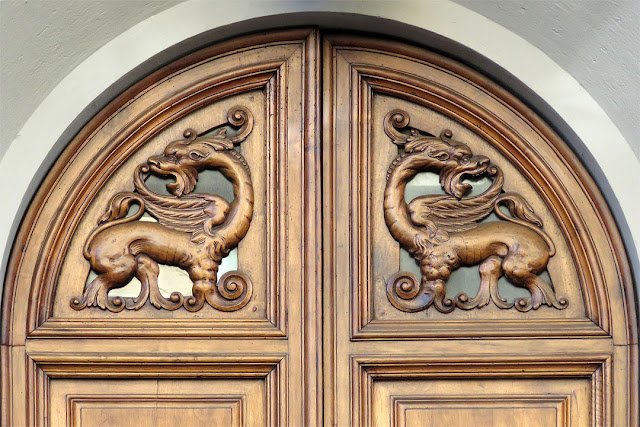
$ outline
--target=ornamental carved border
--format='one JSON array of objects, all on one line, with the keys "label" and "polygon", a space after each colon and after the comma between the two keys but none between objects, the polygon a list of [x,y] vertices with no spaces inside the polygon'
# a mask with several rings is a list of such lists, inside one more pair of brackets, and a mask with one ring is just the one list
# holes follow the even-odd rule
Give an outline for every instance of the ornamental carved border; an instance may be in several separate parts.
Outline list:
[{"label": "ornamental carved border", "polygon": [[[184,138],[169,143],[161,155],[152,156],[135,170],[133,180],[135,192],[119,192],[110,201],[107,210],[87,239],[83,251],[84,256],[98,275],[87,287],[82,296],[71,299],[70,306],[77,311],[93,306],[114,312],[141,309],[148,301],[158,309],[175,310],[181,307],[193,312],[201,309],[206,302],[216,309],[224,311],[237,311],[249,303],[252,293],[252,282],[244,272],[231,271],[218,278],[218,268],[221,261],[247,234],[253,214],[254,193],[249,167],[245,159],[234,147],[244,141],[253,129],[253,115],[246,107],[236,106],[229,110],[226,124],[219,126],[210,135],[199,137],[193,129],[184,130]],[[161,294],[158,286],[159,264],[172,265],[187,271],[193,283],[192,296],[186,296],[174,291],[168,299]],[[233,184],[234,200],[230,203],[218,195],[193,193],[200,173],[205,170],[217,170]],[[173,177],[176,181],[166,185],[171,196],[153,193],[144,182],[150,174]],[[124,287],[135,276],[141,283],[141,293],[136,298],[108,297],[109,290]],[[138,221],[145,212],[158,222]],[[128,216],[131,207],[136,204],[140,207],[134,215]],[[238,128],[231,136],[224,125],[228,125]]]},{"label": "ornamental carved border", "polygon": [[[403,151],[389,165],[384,196],[384,220],[391,234],[411,255],[420,267],[421,275],[420,280],[412,273],[400,271],[387,280],[387,296],[393,307],[406,312],[415,312],[427,309],[432,305],[440,312],[447,313],[457,308],[468,310],[488,305],[491,301],[501,309],[515,308],[524,312],[546,305],[562,310],[568,306],[567,298],[557,298],[554,289],[537,275],[546,269],[550,257],[555,255],[555,245],[543,228],[542,220],[523,197],[515,192],[503,192],[504,175],[502,171],[485,156],[475,155],[467,145],[454,139],[451,130],[443,130],[438,137],[423,134],[418,129],[408,128],[410,120],[408,112],[394,109],[385,116],[384,123],[385,134]],[[479,265],[480,284],[477,295],[471,298],[465,293],[458,294],[453,300],[446,297],[446,283],[452,271],[462,266]],[[426,195],[417,197],[407,204],[405,200],[405,186],[420,172],[438,173],[445,195]],[[499,294],[498,280],[503,275],[513,284],[527,289],[532,296],[509,302]],[[463,181],[467,177],[489,177],[492,183],[482,194],[466,197],[472,186]],[[503,221],[480,222],[493,212]],[[511,215],[505,214],[499,207],[504,203]],[[409,135],[400,131],[406,128],[410,129]]]}]

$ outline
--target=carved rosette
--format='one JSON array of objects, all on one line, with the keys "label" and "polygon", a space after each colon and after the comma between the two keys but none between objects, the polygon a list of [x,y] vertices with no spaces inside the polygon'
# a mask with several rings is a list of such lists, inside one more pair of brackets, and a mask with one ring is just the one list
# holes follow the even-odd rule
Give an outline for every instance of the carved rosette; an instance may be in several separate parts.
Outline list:
[{"label": "carved rosette", "polygon": [[[453,139],[453,133],[447,129],[436,138],[409,127],[409,114],[401,110],[393,110],[385,116],[384,131],[393,142],[404,149],[389,165],[384,196],[384,219],[391,234],[413,257],[421,269],[421,279],[409,272],[399,272],[387,279],[387,296],[392,305],[401,311],[414,312],[424,310],[433,304],[439,312],[448,313],[457,308],[468,310],[485,306],[492,302],[501,309],[515,308],[520,311],[528,311],[545,305],[559,309],[567,308],[568,302],[565,298],[557,299],[553,288],[537,275],[545,270],[550,257],[555,256],[555,246],[543,227],[542,221],[523,197],[516,193],[503,192],[504,175],[486,156],[474,155],[467,145]],[[472,298],[463,293],[452,299],[446,297],[446,283],[452,271],[462,266],[479,265],[480,285],[477,295]],[[445,195],[426,195],[415,198],[408,205],[405,200],[405,185],[420,172],[438,173]],[[532,296],[509,302],[499,295],[498,280],[503,275],[513,284],[527,289]],[[464,197],[472,187],[463,181],[466,177],[488,177],[493,181],[487,190],[476,196]],[[479,222],[493,212],[503,221]],[[499,207],[502,203],[508,208],[510,215],[505,214]]]},{"label": "carved rosette", "polygon": [[[228,272],[218,279],[217,275],[220,263],[248,232],[253,213],[254,194],[249,167],[245,159],[234,147],[244,141],[253,129],[253,116],[246,107],[236,106],[228,111],[228,121],[206,136],[199,137],[193,129],[184,130],[184,138],[168,144],[163,153],[149,158],[147,162],[138,166],[133,175],[134,192],[120,192],[111,199],[107,210],[87,239],[84,248],[84,256],[98,275],[87,287],[81,297],[71,298],[70,306],[77,310],[95,306],[114,312],[141,309],[148,301],[158,309],[175,310],[183,307],[189,311],[198,311],[207,303],[216,309],[224,311],[237,311],[249,303],[252,293],[252,282],[245,273],[238,271]],[[193,284],[191,296],[185,297],[176,291],[167,299],[160,292],[158,286],[159,264],[176,266],[188,272]],[[200,173],[205,170],[218,170],[233,184],[234,200],[230,203],[219,195],[193,193]],[[172,177],[175,181],[167,185],[170,196],[153,193],[144,182],[150,174]],[[123,287],[135,277],[142,283],[140,294],[137,298],[108,297],[109,290]],[[151,215],[158,222],[138,221],[144,213]],[[127,215],[133,204],[139,205],[138,211],[132,216]],[[228,134],[226,126],[237,128],[235,132]]]}]

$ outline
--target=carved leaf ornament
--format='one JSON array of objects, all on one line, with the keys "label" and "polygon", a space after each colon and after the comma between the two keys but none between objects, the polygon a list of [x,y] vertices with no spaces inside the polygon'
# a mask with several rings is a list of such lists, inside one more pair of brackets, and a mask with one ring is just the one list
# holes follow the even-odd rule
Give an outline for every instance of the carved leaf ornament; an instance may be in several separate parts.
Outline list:
[{"label": "carved leaf ornament", "polygon": [[[253,116],[246,107],[236,106],[228,111],[228,124],[239,129],[231,136],[225,127],[218,127],[211,136],[199,137],[193,129],[184,130],[184,138],[168,144],[163,154],[150,157],[147,162],[136,167],[133,178],[135,191],[117,193],[110,201],[107,210],[87,239],[83,250],[84,256],[98,275],[87,287],[82,296],[71,299],[70,306],[78,311],[93,306],[115,312],[141,309],[148,300],[158,309],[175,310],[183,307],[189,311],[199,311],[206,302],[217,310],[234,311],[246,306],[252,296],[252,283],[247,274],[231,270],[218,279],[217,274],[220,262],[244,237],[248,231],[253,213],[254,194],[249,167],[245,159],[233,146],[244,141],[253,129]],[[187,271],[193,283],[192,296],[186,296],[174,291],[168,299],[161,295],[158,286],[159,264],[175,266]],[[230,203],[218,195],[193,193],[200,172],[205,170],[219,170],[233,185],[235,199]],[[151,174],[174,177],[175,181],[166,186],[172,196],[156,194],[147,187],[144,180]],[[141,282],[141,292],[137,298],[108,297],[109,290],[124,287],[135,277]],[[145,212],[155,218],[157,222],[138,221]],[[140,205],[138,210],[133,216],[126,216],[133,204]]]},{"label": "carved leaf ornament", "polygon": [[[422,135],[417,129],[409,128],[409,135],[399,131],[408,127],[410,119],[407,111],[393,110],[386,115],[384,125],[385,132],[391,141],[404,149],[389,165],[384,196],[384,219],[391,234],[413,257],[422,270],[420,280],[412,273],[400,271],[387,280],[387,297],[398,310],[413,312],[424,310],[433,304],[438,311],[445,313],[453,311],[456,307],[467,310],[486,306],[491,301],[501,309],[514,308],[523,312],[538,308],[544,304],[561,310],[569,305],[565,298],[557,298],[552,287],[537,275],[545,270],[550,257],[555,256],[555,247],[550,237],[543,229],[542,221],[523,197],[516,193],[503,191],[504,176],[502,171],[485,156],[474,155],[467,145],[454,139],[451,130],[445,130],[437,137]],[[471,298],[464,293],[458,294],[454,300],[446,297],[446,283],[452,271],[462,266],[479,265],[480,284],[477,295]],[[446,195],[426,195],[415,198],[408,205],[405,200],[405,185],[420,172],[430,172],[439,174],[440,183]],[[527,289],[532,296],[509,302],[498,293],[498,279],[504,275],[513,284]],[[488,189],[479,195],[464,197],[472,185],[463,182],[465,177],[489,177],[492,182]],[[493,212],[503,221],[479,222]],[[512,215],[507,215],[498,208],[503,203]]]}]

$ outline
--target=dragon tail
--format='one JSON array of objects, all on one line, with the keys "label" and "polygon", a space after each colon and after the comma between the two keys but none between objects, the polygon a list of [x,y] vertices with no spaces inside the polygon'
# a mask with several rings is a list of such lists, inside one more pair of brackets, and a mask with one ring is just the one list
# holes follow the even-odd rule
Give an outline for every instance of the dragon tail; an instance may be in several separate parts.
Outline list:
[{"label": "dragon tail", "polygon": [[[107,211],[99,218],[97,226],[89,235],[83,248],[83,254],[86,259],[90,259],[90,255],[88,249],[91,242],[96,235],[105,229],[116,225],[134,221],[139,219],[143,215],[145,208],[145,203],[143,198],[138,194],[130,192],[117,193],[111,200]],[[139,204],[139,209],[134,215],[127,217],[131,204]]]},{"label": "dragon tail", "polygon": [[[521,196],[515,193],[504,193],[497,197],[494,203],[494,210],[497,216],[503,219],[526,227],[537,233],[545,241],[549,248],[549,257],[555,256],[556,250],[555,245],[547,233],[542,230],[543,223],[541,218],[536,214],[528,202]],[[508,208],[512,216],[505,215],[499,208],[499,204],[504,202]]]}]

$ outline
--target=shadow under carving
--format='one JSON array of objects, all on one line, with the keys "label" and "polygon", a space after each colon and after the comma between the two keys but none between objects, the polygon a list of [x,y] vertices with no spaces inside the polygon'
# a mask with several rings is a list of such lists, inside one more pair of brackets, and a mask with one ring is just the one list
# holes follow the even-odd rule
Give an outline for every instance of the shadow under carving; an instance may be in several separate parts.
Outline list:
[{"label": "shadow under carving", "polygon": [[[233,146],[245,140],[253,129],[253,116],[245,107],[236,106],[229,110],[227,123],[239,129],[231,136],[223,126],[206,137],[198,137],[194,130],[188,128],[184,133],[184,138],[168,144],[162,155],[153,156],[136,168],[133,179],[135,191],[118,193],[111,200],[105,213],[87,239],[82,253],[98,276],[87,286],[82,296],[72,298],[70,304],[76,311],[93,306],[115,312],[125,309],[138,310],[148,301],[158,309],[175,310],[182,307],[190,311],[198,311],[207,303],[218,310],[233,311],[243,307],[251,300],[252,284],[248,275],[239,271],[231,271],[217,278],[219,263],[244,237],[248,231],[253,213],[254,194],[249,167],[244,158]],[[158,286],[159,264],[176,266],[188,272],[193,283],[191,296],[184,297],[180,292],[173,292],[168,299],[161,294]],[[233,184],[234,198],[231,204],[218,195],[193,193],[200,171],[217,170]],[[173,177],[176,181],[166,185],[171,196],[154,193],[146,186],[145,179],[151,173]],[[126,286],[135,276],[141,283],[140,295],[135,298],[109,297],[109,290]],[[154,217],[158,222],[138,221],[145,212]],[[138,210],[133,216],[127,216],[133,204],[140,205]]]},{"label": "shadow under carving", "polygon": [[[392,305],[402,311],[413,312],[424,310],[433,305],[440,312],[449,313],[457,307],[466,310],[483,307],[492,302],[501,309],[515,308],[524,312],[545,305],[562,310],[569,305],[565,298],[557,298],[552,287],[537,275],[547,268],[549,258],[555,255],[555,246],[543,227],[542,221],[525,199],[517,193],[503,191],[504,176],[502,171],[485,156],[475,155],[466,144],[453,140],[451,131],[445,129],[439,137],[421,135],[417,129],[411,129],[409,136],[400,131],[409,125],[409,114],[401,110],[393,110],[384,118],[385,133],[403,150],[389,166],[384,197],[384,218],[391,235],[411,254],[420,267],[421,278],[403,270],[387,279],[387,296]],[[472,298],[462,292],[453,300],[446,297],[446,283],[452,271],[462,266],[478,265],[481,283],[477,295]],[[426,195],[415,198],[408,205],[405,200],[405,185],[420,172],[438,173],[445,195]],[[509,302],[498,293],[498,280],[504,275],[512,283],[528,290],[531,296]],[[488,176],[492,181],[488,189],[481,194],[470,197],[464,196],[472,187],[462,181],[467,177]],[[503,221],[478,223],[493,212]],[[506,215],[499,206],[504,204],[512,215]]]}]

